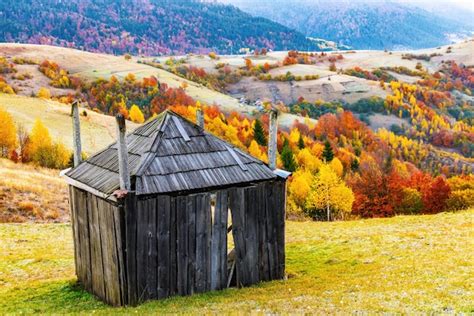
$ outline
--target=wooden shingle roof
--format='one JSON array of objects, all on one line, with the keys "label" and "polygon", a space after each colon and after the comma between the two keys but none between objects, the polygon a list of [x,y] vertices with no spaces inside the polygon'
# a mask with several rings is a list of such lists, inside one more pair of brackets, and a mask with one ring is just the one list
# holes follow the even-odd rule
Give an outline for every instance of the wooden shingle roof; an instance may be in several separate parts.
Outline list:
[{"label": "wooden shingle roof", "polygon": [[[206,189],[242,184],[277,178],[275,174],[266,164],[226,142],[208,133],[198,126],[175,113],[167,111],[138,128],[126,137],[129,156],[129,167],[131,175],[132,188],[138,195],[166,193]],[[110,195],[119,188],[119,176],[117,143],[115,143],[94,155],[66,173],[66,177],[72,179],[105,195]]]}]

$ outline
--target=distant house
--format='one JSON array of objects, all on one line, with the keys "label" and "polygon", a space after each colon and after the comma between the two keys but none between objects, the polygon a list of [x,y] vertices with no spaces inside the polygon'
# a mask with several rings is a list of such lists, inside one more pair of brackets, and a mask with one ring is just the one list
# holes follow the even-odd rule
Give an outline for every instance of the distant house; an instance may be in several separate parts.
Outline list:
[{"label": "distant house", "polygon": [[[84,161],[76,160],[76,166],[63,174],[69,186],[72,224],[74,238],[76,275],[85,289],[111,305],[134,305],[149,299],[158,299],[176,295],[185,295],[236,286],[247,286],[258,282],[284,278],[285,251],[284,240],[285,218],[286,178],[289,174],[280,170],[274,170],[261,161],[207,132],[203,128],[168,110],[125,136],[125,120],[118,116],[118,141]],[[233,238],[235,246],[235,258],[228,255],[228,238]],[[79,124],[76,119],[76,145]]]}]

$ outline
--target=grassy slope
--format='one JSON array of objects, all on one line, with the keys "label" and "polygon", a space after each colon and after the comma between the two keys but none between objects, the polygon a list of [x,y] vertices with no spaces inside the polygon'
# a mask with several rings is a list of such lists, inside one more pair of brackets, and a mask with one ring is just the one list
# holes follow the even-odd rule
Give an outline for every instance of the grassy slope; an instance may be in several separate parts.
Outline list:
[{"label": "grassy slope", "polygon": [[25,164],[16,164],[9,160],[5,159],[0,159],[0,223],[4,222],[43,221],[59,221],[63,222],[69,220],[69,209],[67,187],[63,179],[59,178],[59,171],[34,166]]},{"label": "grassy slope", "polygon": [[68,224],[38,224],[0,225],[0,314],[11,312],[53,312],[57,313],[78,312],[126,313],[137,312],[179,312],[196,313],[225,311],[230,312],[316,312],[321,313],[376,312],[399,312],[432,311],[445,312],[473,310],[474,293],[473,260],[471,253],[473,248],[473,210],[457,213],[446,213],[430,216],[404,216],[392,218],[330,223],[312,222],[287,222],[287,272],[290,276],[288,280],[265,283],[246,289],[232,289],[187,297],[177,297],[160,301],[149,302],[136,308],[111,309],[80,289],[75,283],[72,250],[71,232]]},{"label": "grassy slope", "polygon": [[[72,148],[72,126],[69,106],[53,101],[29,97],[3,94],[0,93],[0,106],[5,108],[13,117],[17,123],[22,123],[30,132],[36,119],[39,117],[48,128],[54,140],[63,142],[68,148]],[[83,151],[89,154],[94,153],[108,145],[115,140],[115,131],[116,125],[114,117],[99,114],[92,111],[87,111],[87,117],[81,116],[81,135]],[[127,122],[127,129],[134,129],[137,125],[131,122]]]}]

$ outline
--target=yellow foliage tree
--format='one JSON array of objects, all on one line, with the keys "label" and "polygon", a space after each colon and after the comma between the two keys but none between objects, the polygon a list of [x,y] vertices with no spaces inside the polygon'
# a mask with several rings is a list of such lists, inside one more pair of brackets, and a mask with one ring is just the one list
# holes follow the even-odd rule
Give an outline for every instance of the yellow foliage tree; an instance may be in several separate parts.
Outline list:
[{"label": "yellow foliage tree", "polygon": [[125,81],[131,83],[135,82],[136,80],[136,76],[132,73],[128,73],[126,77],[125,76]]},{"label": "yellow foliage tree", "polygon": [[345,218],[344,215],[351,212],[353,201],[354,203],[354,195],[351,189],[346,186],[345,184],[332,168],[328,164],[323,164],[314,179],[311,186],[311,190],[306,200],[306,207],[311,216],[315,217],[325,211],[327,219]]},{"label": "yellow foliage tree", "polygon": [[298,129],[297,128],[293,128],[290,133],[289,138],[290,144],[294,145],[298,143],[299,140],[301,135]]},{"label": "yellow foliage tree", "polygon": [[319,158],[321,157],[324,149],[324,145],[320,143],[316,143],[311,147],[311,151],[313,155]]},{"label": "yellow foliage tree", "polygon": [[41,121],[40,119],[37,119],[34,124],[26,151],[33,162],[41,166],[45,167],[58,169],[65,168],[70,160],[71,154],[63,144],[59,143],[53,143],[48,130]]},{"label": "yellow foliage tree", "polygon": [[0,157],[7,157],[11,151],[15,149],[16,145],[16,127],[12,117],[6,110],[0,107]]},{"label": "yellow foliage tree", "polygon": [[145,119],[144,120],[144,116],[142,112],[138,106],[134,104],[130,109],[129,113],[129,117],[133,122],[138,123],[143,123]]},{"label": "yellow foliage tree", "polygon": [[312,183],[314,178],[312,172],[308,170],[301,169],[292,174],[292,179],[288,187],[289,195],[289,199],[292,199],[299,208],[302,209],[305,207],[305,202],[307,197],[310,192]]},{"label": "yellow foliage tree", "polygon": [[37,96],[40,98],[49,99],[51,98],[51,94],[50,90],[44,87],[41,87],[38,92]]},{"label": "yellow foliage tree", "polygon": [[28,148],[28,152],[31,157],[40,147],[48,147],[52,146],[52,140],[48,130],[39,118],[37,118],[34,125],[29,138]]},{"label": "yellow foliage tree", "polygon": [[330,166],[339,177],[341,177],[343,174],[343,166],[340,160],[336,157],[330,162]]},{"label": "yellow foliage tree", "polygon": [[318,170],[322,163],[322,161],[318,158],[312,154],[312,152],[307,148],[303,148],[305,149],[300,150],[296,157],[299,166],[303,166],[304,169],[314,172]]},{"label": "yellow foliage tree", "polygon": [[0,81],[0,91],[1,93],[10,94],[15,94],[15,92],[12,87],[5,82],[1,80]]},{"label": "yellow foliage tree", "polygon": [[267,161],[268,159],[267,155],[263,152],[258,144],[255,140],[252,140],[248,149],[249,153],[253,156],[263,161]]}]

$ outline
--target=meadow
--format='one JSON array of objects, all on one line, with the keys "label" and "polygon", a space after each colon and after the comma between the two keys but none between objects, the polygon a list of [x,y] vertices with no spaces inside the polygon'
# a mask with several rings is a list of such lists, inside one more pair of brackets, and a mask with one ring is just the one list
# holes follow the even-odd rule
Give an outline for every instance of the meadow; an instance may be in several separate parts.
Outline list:
[{"label": "meadow", "polygon": [[231,289],[186,297],[176,297],[164,300],[148,302],[137,307],[113,308],[105,305],[80,288],[74,274],[72,233],[69,224],[0,224],[0,314],[17,313],[193,313],[273,313],[364,313],[385,312],[413,314],[419,312],[453,313],[474,311],[473,242],[473,223],[474,209],[461,212],[432,215],[408,216],[340,222],[286,222],[287,280],[264,283],[245,289]]}]

